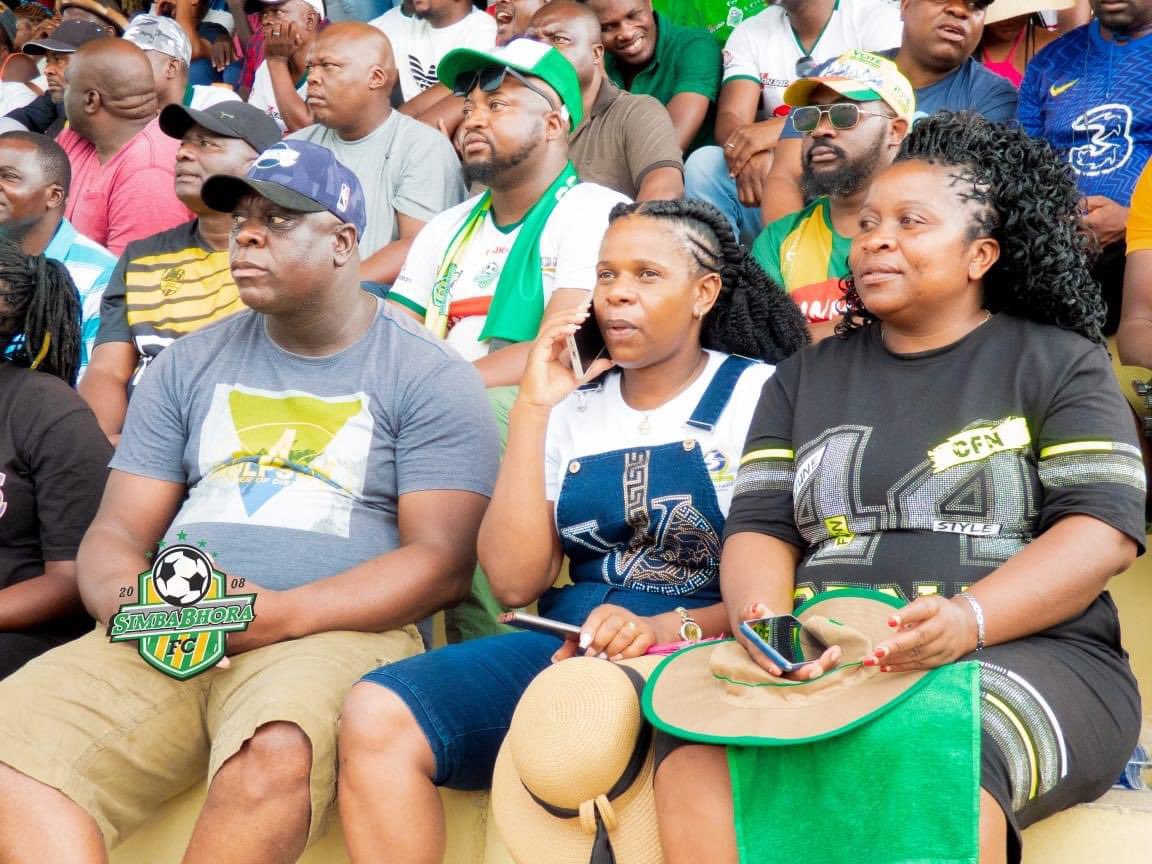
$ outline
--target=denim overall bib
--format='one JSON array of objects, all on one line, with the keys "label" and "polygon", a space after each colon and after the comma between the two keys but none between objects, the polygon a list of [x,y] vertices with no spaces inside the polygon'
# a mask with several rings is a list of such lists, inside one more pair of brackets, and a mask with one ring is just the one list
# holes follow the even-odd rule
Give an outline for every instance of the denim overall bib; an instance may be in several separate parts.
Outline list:
[{"label": "denim overall bib", "polygon": [[[720,417],[742,372],[754,361],[730,356],[718,369],[686,425],[684,439],[666,444],[633,447],[574,459],[569,463],[557,504],[557,523],[574,584],[548,590],[538,603],[541,615],[580,625],[596,607],[609,602],[641,617],[671,612],[677,607],[696,608],[719,602],[718,570],[724,522],[704,454],[692,430],[712,430]],[[435,783],[458,789],[483,789],[491,783],[493,766],[520,696],[539,672],[548,666],[561,641],[554,636],[523,631],[462,642],[382,667],[364,677],[397,693],[415,717],[436,757]]]},{"label": "denim overall bib", "polygon": [[[542,599],[541,608],[566,619],[587,613],[567,609],[579,597],[586,612],[604,602],[621,603],[639,614],[657,614],[681,605],[701,605],[719,602],[719,563],[724,522],[708,467],[708,457],[692,434],[692,429],[712,430],[728,403],[736,381],[753,360],[732,355],[721,364],[686,424],[685,437],[680,441],[650,446],[638,446],[571,459],[557,501],[557,527],[574,586],[551,593],[563,596],[563,613],[551,605],[554,597]],[[631,595],[628,603],[612,593]]]}]

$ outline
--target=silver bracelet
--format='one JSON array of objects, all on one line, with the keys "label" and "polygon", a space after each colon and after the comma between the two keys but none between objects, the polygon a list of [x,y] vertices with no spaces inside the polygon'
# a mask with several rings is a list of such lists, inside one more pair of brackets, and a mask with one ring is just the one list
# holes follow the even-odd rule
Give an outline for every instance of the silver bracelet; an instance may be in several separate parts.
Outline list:
[{"label": "silver bracelet", "polygon": [[971,607],[975,617],[977,628],[977,642],[975,650],[980,652],[985,646],[985,620],[982,607],[978,600],[967,591],[958,595],[968,602]]}]

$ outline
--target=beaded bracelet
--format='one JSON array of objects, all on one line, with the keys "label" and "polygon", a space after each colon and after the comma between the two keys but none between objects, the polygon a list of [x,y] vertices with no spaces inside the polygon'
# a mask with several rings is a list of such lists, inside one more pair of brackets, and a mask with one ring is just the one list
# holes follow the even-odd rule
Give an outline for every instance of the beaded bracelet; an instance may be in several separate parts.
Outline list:
[{"label": "beaded bracelet", "polygon": [[960,593],[960,596],[969,603],[974,614],[977,626],[977,642],[975,650],[980,652],[985,646],[985,620],[982,607],[978,600],[968,592]]}]

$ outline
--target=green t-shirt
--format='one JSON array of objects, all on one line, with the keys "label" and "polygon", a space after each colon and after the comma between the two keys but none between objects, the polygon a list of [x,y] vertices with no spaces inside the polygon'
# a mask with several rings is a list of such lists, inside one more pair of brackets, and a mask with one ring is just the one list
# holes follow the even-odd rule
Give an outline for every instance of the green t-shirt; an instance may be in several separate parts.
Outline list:
[{"label": "green t-shirt", "polygon": [[842,313],[843,292],[839,282],[849,274],[848,254],[852,240],[838,234],[833,228],[828,197],[820,197],[799,211],[767,224],[754,242],[752,255],[770,277],[783,287],[800,307],[810,322],[828,321]]},{"label": "green t-shirt", "polygon": [[725,43],[733,28],[743,21],[762,11],[769,4],[764,0],[653,0],[653,8],[678,25],[687,27],[707,29],[721,45]]},{"label": "green t-shirt", "polygon": [[704,29],[679,26],[658,14],[654,15],[657,25],[657,36],[654,54],[648,64],[635,75],[630,86],[626,86],[616,58],[612,55],[606,55],[605,67],[610,78],[616,85],[633,93],[651,95],[666,106],[678,93],[695,93],[705,96],[710,102],[708,113],[685,156],[699,147],[713,143],[715,104],[719,90],[722,70],[720,46]]}]

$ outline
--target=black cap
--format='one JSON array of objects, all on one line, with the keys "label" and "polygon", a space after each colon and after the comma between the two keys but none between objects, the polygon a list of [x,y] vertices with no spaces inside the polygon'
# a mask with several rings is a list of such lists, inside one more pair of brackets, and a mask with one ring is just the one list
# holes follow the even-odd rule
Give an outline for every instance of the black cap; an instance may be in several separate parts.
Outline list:
[{"label": "black cap", "polygon": [[69,20],[61,23],[48,37],[25,43],[22,50],[28,55],[41,55],[48,52],[73,53],[84,44],[97,38],[115,36],[112,28],[84,20]]},{"label": "black cap", "polygon": [[260,154],[281,140],[281,130],[274,120],[262,110],[240,100],[228,100],[213,105],[204,110],[194,110],[179,104],[170,104],[161,111],[159,118],[160,128],[167,136],[178,139],[182,138],[193,125],[198,125],[218,135],[244,140]]}]

